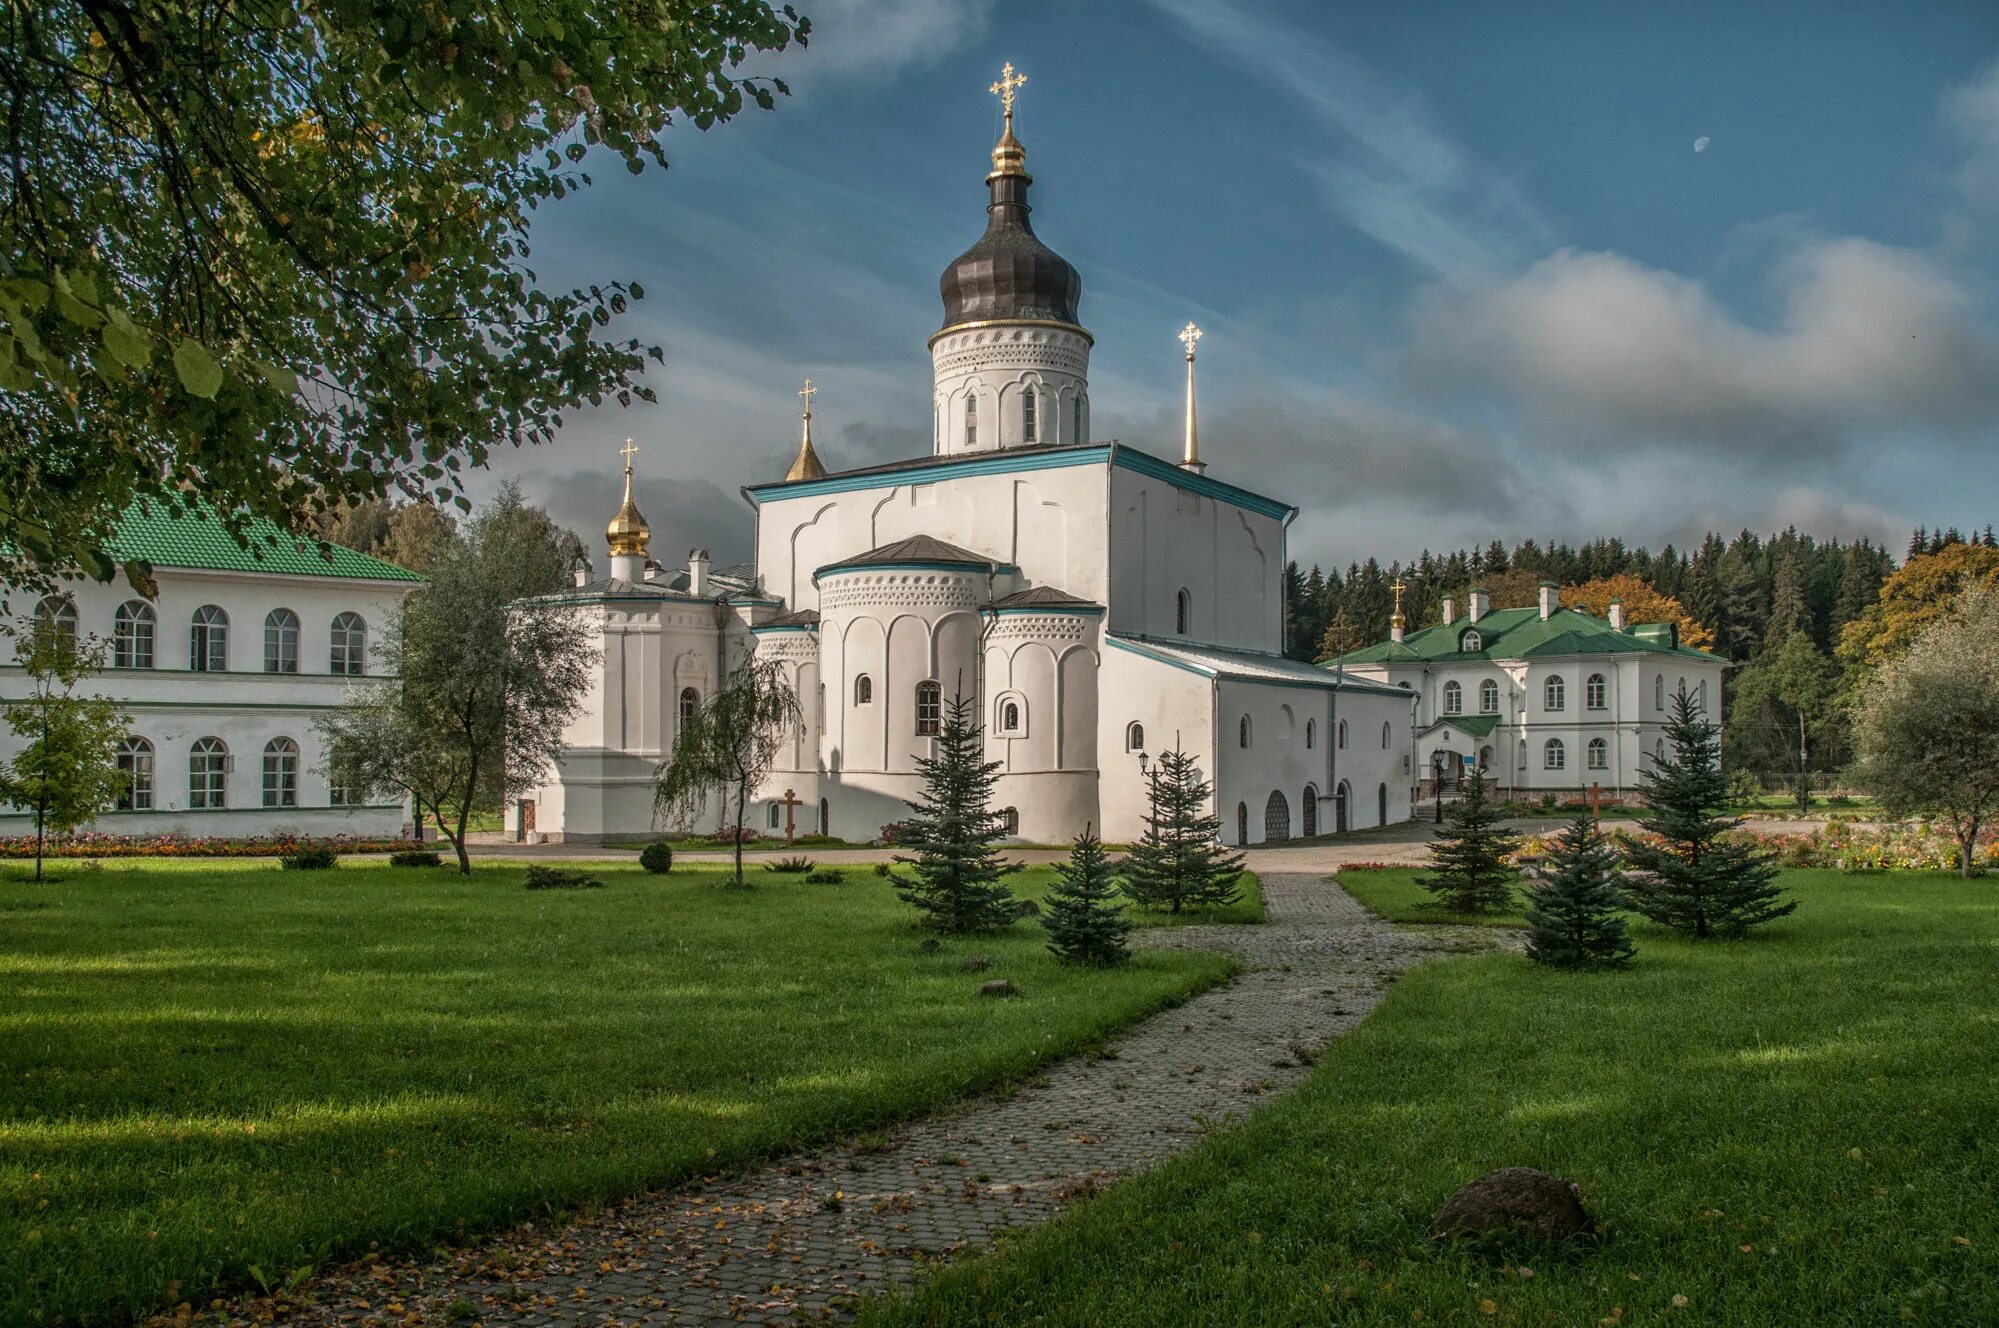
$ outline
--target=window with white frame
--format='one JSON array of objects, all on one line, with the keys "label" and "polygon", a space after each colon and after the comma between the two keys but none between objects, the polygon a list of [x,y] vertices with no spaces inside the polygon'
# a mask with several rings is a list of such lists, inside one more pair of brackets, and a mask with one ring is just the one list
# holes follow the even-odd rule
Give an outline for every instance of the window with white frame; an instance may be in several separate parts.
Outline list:
[{"label": "window with white frame", "polygon": [[67,595],[51,595],[39,600],[34,611],[35,628],[50,631],[54,644],[59,651],[75,652],[79,633],[79,618],[75,602]]},{"label": "window with white frame", "polygon": [[154,747],[147,739],[134,735],[125,739],[118,753],[117,764],[121,779],[116,809],[123,811],[147,811],[153,808]]},{"label": "window with white frame", "polygon": [[278,737],[267,742],[262,755],[262,805],[267,808],[289,808],[298,806],[299,747],[295,741],[287,737]]},{"label": "window with white frame", "polygon": [[976,445],[978,440],[978,422],[977,399],[975,393],[968,393],[965,403],[965,443],[968,448]]},{"label": "window with white frame", "polygon": [[924,681],[915,686],[915,732],[917,736],[938,736],[941,726],[941,685],[934,681]]},{"label": "window with white frame", "polygon": [[1550,738],[1544,744],[1544,768],[1548,770],[1565,770],[1566,760],[1566,751],[1564,743],[1559,739]]},{"label": "window with white frame", "polygon": [[855,706],[872,704],[872,681],[869,675],[863,674],[855,677],[853,698]]},{"label": "window with white frame", "polygon": [[1017,695],[1009,694],[1000,698],[996,708],[994,728],[997,736],[1016,737],[1023,736],[1025,732],[1025,702]]},{"label": "window with white frame", "polygon": [[277,608],[267,615],[264,625],[264,672],[270,673],[296,674],[299,670],[300,623],[296,614],[285,608]]},{"label": "window with white frame", "polygon": [[190,747],[189,766],[189,806],[193,809],[218,809],[226,806],[226,790],[229,761],[228,747],[220,738],[210,736],[199,739]]},{"label": "window with white frame", "polygon": [[1601,674],[1590,674],[1586,681],[1585,690],[1585,700],[1586,708],[1592,710],[1602,710],[1607,708],[1607,684],[1605,676]]},{"label": "window with white frame", "polygon": [[156,614],[151,605],[139,600],[131,600],[120,605],[114,615],[113,648],[113,667],[120,669],[150,669],[154,667],[155,656]]},{"label": "window with white frame", "polygon": [[1606,770],[1608,766],[1608,744],[1604,738],[1592,738],[1587,745],[1587,767],[1592,770]]},{"label": "window with white frame", "polygon": [[1024,391],[1022,399],[1023,419],[1023,443],[1028,444],[1037,443],[1038,425],[1037,393],[1033,387],[1029,387]]},{"label": "window with white frame", "polygon": [[1665,693],[1664,689],[1665,683],[1663,675],[1655,676],[1654,700],[1655,710],[1663,710],[1665,703]]},{"label": "window with white frame", "polygon": [[1448,681],[1443,688],[1443,713],[1447,715],[1457,715],[1463,712],[1463,690],[1461,684],[1456,681]]},{"label": "window with white frame", "polygon": [[352,612],[341,612],[331,621],[330,672],[340,676],[359,676],[365,674],[366,642],[366,624],[361,616]]},{"label": "window with white frame", "polygon": [[228,666],[228,637],[229,625],[227,615],[219,606],[203,605],[195,611],[190,623],[190,670],[195,671],[225,671]]},{"label": "window with white frame", "polygon": [[1492,679],[1486,679],[1480,682],[1480,714],[1497,714],[1499,710],[1500,690],[1497,681]]},{"label": "window with white frame", "polygon": [[1544,685],[1544,705],[1548,711],[1561,711],[1565,709],[1565,681],[1557,675],[1548,677]]},{"label": "window with white frame", "polygon": [[1126,736],[1126,751],[1135,752],[1143,751],[1145,747],[1145,730],[1141,723],[1135,721],[1128,724]]}]

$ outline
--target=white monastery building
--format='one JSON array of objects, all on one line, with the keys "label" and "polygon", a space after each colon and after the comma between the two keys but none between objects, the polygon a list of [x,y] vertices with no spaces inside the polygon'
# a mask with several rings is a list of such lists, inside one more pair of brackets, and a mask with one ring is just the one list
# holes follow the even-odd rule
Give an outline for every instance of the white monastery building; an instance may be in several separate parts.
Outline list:
[{"label": "white monastery building", "polygon": [[[144,597],[121,579],[105,584],[79,578],[30,606],[16,603],[75,639],[102,642],[109,668],[81,682],[77,691],[113,698],[131,721],[119,760],[125,783],[117,807],[89,828],[106,834],[241,837],[282,834],[393,837],[409,819],[401,802],[334,785],[315,722],[376,666],[372,648],[422,576],[351,549],[302,542],[263,522],[252,522],[246,548],[205,508],[180,514],[152,504],[127,511],[109,550],[119,560],[150,564],[157,593]],[[27,676],[9,651],[0,673],[0,696],[18,700],[29,692]],[[0,808],[0,834],[33,833],[29,815]],[[10,759],[20,743],[0,726],[0,759]]]},{"label": "white monastery building", "polygon": [[[933,373],[933,452],[906,461],[828,474],[812,446],[809,382],[800,451],[785,478],[745,490],[755,514],[755,564],[715,570],[702,549],[672,572],[649,559],[650,530],[633,502],[629,448],[624,503],[610,526],[610,571],[548,601],[587,613],[601,639],[601,672],[548,782],[508,809],[513,833],[587,844],[653,833],[653,779],[681,724],[748,651],[785,661],[805,720],[745,820],[761,834],[796,827],[863,841],[906,815],[950,697],[975,701],[1007,826],[1020,841],[1061,843],[1090,826],[1115,843],[1142,835],[1149,762],[1177,745],[1214,784],[1223,840],[1247,845],[1407,819],[1416,778],[1408,736],[1414,696],[1390,682],[1338,674],[1282,658],[1283,572],[1292,506],[1211,474],[1197,452],[1193,386],[1196,328],[1183,332],[1188,370],[1184,454],[1176,461],[1091,437],[1088,371],[1092,337],[1079,321],[1080,275],[1032,231],[1024,150],[1012,131],[1012,67],[1000,83],[1007,125],[992,153],[986,233],[942,274],[943,325],[929,339]],[[724,828],[718,798],[702,829]]]},{"label": "white monastery building", "polygon": [[1620,602],[1611,603],[1608,620],[1560,604],[1555,584],[1542,583],[1537,607],[1492,610],[1485,590],[1473,588],[1463,617],[1452,599],[1445,599],[1440,624],[1405,635],[1398,610],[1390,640],[1341,656],[1332,666],[1346,674],[1414,692],[1420,797],[1451,788],[1477,767],[1505,794],[1577,794],[1594,787],[1620,797],[1643,791],[1639,772],[1668,754],[1665,728],[1672,696],[1684,690],[1717,724],[1724,659],[1680,644],[1675,623],[1628,624]]}]

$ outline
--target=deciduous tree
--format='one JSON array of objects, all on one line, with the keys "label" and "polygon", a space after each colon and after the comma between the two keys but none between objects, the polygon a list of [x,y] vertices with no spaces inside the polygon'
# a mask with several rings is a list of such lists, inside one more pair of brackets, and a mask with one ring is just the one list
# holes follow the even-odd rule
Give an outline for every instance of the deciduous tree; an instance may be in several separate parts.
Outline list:
[{"label": "deciduous tree", "polygon": [[1963,592],[1971,586],[1999,585],[1999,549],[1978,544],[1953,543],[1935,552],[1912,557],[1881,584],[1876,601],[1844,629],[1836,652],[1843,662],[1860,670],[1880,666],[1909,648],[1931,625],[1952,615]]},{"label": "deciduous tree", "polygon": [[1621,599],[1628,623],[1669,622],[1678,624],[1681,644],[1696,649],[1710,649],[1714,642],[1713,632],[1677,600],[1658,592],[1637,575],[1619,573],[1568,586],[1562,592],[1562,602],[1607,619],[1611,600]]},{"label": "deciduous tree", "polygon": [[1808,812],[1814,777],[1843,761],[1850,727],[1842,699],[1839,667],[1802,632],[1790,632],[1779,645],[1742,668],[1733,683],[1726,740],[1733,768],[1787,772],[1792,781],[1801,814]]},{"label": "deciduous tree", "polygon": [[116,761],[129,721],[110,699],[76,694],[81,681],[104,668],[105,651],[101,643],[77,640],[72,630],[62,630],[50,619],[38,618],[17,636],[17,659],[28,683],[28,695],[6,704],[5,721],[22,746],[0,771],[0,800],[29,811],[35,822],[35,879],[43,879],[46,838],[73,831],[112,809],[125,782]]},{"label": "deciduous tree", "polygon": [[734,885],[746,886],[743,864],[744,814],[751,793],[768,775],[786,742],[801,725],[800,705],[783,662],[746,654],[735,663],[724,685],[705,700],[681,725],[670,754],[657,769],[654,804],[661,819],[689,820],[719,791],[733,802]]}]

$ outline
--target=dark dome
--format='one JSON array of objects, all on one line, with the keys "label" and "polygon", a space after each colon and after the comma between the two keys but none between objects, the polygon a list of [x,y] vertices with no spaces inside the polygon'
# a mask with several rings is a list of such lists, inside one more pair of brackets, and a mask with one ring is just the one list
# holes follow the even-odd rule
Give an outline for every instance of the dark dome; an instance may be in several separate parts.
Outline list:
[{"label": "dark dome", "polygon": [[1082,280],[1074,267],[1037,238],[1031,228],[1026,194],[1031,181],[1022,164],[1024,156],[1009,132],[995,152],[995,171],[987,177],[991,193],[988,228],[982,238],[946,268],[940,280],[945,328],[965,323],[998,319],[1035,319],[1077,324]]}]

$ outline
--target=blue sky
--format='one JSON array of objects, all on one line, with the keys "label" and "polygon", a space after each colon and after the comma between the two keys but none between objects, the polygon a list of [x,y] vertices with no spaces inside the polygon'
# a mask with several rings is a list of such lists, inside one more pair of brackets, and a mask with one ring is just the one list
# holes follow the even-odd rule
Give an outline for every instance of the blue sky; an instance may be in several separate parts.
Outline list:
[{"label": "blue sky", "polygon": [[667,349],[657,405],[584,413],[550,446],[495,462],[592,541],[617,502],[616,446],[628,432],[640,441],[641,500],[663,562],[700,543],[724,559],[746,555],[751,524],[737,487],[778,476],[796,445],[798,380],[816,382],[815,437],[832,467],[928,453],[929,335],[939,324],[937,273],[982,230],[986,158],[999,118],[986,88],[1007,59],[1027,73],[1017,129],[1028,150],[1037,231],[1083,273],[1095,434],[1171,452],[1179,430],[1179,326],[1201,322],[1202,436],[1214,474],[1300,503],[1291,549],[1301,562],[1400,557],[1497,538],[1685,540],[1710,526],[1902,539],[1911,525],[1999,521],[1999,244],[1999,6],[1937,5],[1265,4],[1234,0],[1068,3],[842,0],[814,6],[811,45],[762,61],[795,95],[713,131],[668,130],[670,170],[631,177],[615,166],[536,222],[534,264],[546,282],[635,278],[648,289],[627,325]]}]

